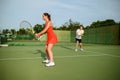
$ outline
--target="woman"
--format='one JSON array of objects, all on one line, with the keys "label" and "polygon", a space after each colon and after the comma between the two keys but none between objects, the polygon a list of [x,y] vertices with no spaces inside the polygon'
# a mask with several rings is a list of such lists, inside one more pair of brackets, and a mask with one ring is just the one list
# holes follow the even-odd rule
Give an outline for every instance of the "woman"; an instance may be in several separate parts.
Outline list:
[{"label": "woman", "polygon": [[37,38],[38,37],[44,34],[45,33],[47,33],[47,39],[45,48],[46,54],[46,58],[47,56],[46,60],[43,61],[43,63],[47,63],[44,65],[49,66],[54,66],[55,65],[53,55],[52,49],[55,43],[56,44],[58,42],[57,38],[54,32],[53,31],[53,26],[51,21],[51,17],[50,14],[46,13],[43,13],[43,20],[45,21],[45,25],[43,30],[37,34],[35,34]]},{"label": "woman", "polygon": [[80,50],[83,51],[82,46],[82,36],[84,33],[83,26],[81,24],[79,29],[77,29],[76,34],[76,39],[75,37],[76,41],[76,47],[75,51],[78,51],[78,46],[80,43]]}]

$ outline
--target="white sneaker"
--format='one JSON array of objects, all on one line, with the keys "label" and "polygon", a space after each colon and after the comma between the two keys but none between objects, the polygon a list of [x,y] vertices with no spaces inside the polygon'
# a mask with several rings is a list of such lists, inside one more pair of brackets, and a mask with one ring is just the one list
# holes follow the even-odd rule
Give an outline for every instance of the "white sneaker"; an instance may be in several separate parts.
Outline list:
[{"label": "white sneaker", "polygon": [[79,50],[75,49],[75,53],[76,52]]},{"label": "white sneaker", "polygon": [[82,47],[80,50],[83,51]]},{"label": "white sneaker", "polygon": [[42,62],[43,63],[49,63],[49,60],[47,59]]},{"label": "white sneaker", "polygon": [[54,66],[56,64],[54,62],[50,62],[46,64],[45,65],[45,66],[50,67],[50,66]]}]

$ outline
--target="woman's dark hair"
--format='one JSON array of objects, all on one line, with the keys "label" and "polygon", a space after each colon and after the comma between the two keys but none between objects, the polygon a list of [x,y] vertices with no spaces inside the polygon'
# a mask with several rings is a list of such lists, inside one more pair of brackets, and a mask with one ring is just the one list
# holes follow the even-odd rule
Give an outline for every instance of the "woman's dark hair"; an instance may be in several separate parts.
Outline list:
[{"label": "woman's dark hair", "polygon": [[43,15],[47,16],[50,21],[51,21],[51,15],[48,13],[43,13]]}]

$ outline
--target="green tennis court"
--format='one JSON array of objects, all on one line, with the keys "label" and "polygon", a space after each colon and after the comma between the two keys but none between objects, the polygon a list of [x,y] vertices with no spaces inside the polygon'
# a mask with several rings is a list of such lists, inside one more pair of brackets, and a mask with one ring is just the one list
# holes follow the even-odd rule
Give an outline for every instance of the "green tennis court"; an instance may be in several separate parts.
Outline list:
[{"label": "green tennis court", "polygon": [[8,47],[0,47],[0,80],[120,80],[120,46],[116,45],[112,45],[86,44],[83,45],[84,51],[80,51],[80,50],[77,52],[74,51],[75,45],[75,43],[58,43],[53,49],[55,61],[56,65],[53,67],[45,67],[43,63],[41,63],[42,61],[45,57],[44,47],[44,43],[34,42],[10,42]]}]

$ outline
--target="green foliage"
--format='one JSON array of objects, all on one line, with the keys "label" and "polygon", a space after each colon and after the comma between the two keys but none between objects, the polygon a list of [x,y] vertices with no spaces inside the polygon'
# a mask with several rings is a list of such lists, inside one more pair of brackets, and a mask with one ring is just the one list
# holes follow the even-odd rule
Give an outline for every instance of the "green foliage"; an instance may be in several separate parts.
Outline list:
[{"label": "green foliage", "polygon": [[34,35],[17,35],[16,38],[16,40],[33,40],[35,38]]},{"label": "green foliage", "polygon": [[54,28],[57,30],[72,30],[70,31],[78,29],[80,25],[80,23],[78,22],[74,22],[70,19],[69,18],[69,22],[64,23],[63,25],[58,28]]},{"label": "green foliage", "polygon": [[92,23],[89,27],[90,28],[96,28],[100,27],[109,26],[117,24],[114,20],[110,19],[108,19],[104,21],[97,21]]},{"label": "green foliage", "polygon": [[43,30],[44,26],[43,28],[44,25],[36,24],[33,29],[34,29],[35,33],[38,33]]},{"label": "green foliage", "polygon": [[11,29],[11,34],[15,35],[16,34],[16,30],[15,29]]},{"label": "green foliage", "polygon": [[9,33],[11,31],[8,29],[3,29],[2,33],[5,34]]},{"label": "green foliage", "polygon": [[[24,40],[25,39],[30,40],[35,38],[35,36],[31,33],[31,29],[26,29],[22,28],[17,31],[14,29],[8,30],[10,29],[4,29],[1,31],[0,32],[1,36],[3,33],[5,37],[19,40],[21,39]],[[59,27],[57,26],[58,27],[53,27],[54,30],[63,30],[70,31],[74,31],[79,28],[81,24],[79,23],[81,22],[75,22],[70,19],[69,20],[69,21],[64,23],[63,25]],[[107,27],[114,25],[116,25],[116,24],[120,26],[120,22],[118,23],[117,24],[114,20],[110,19],[108,19],[104,21],[99,21],[93,22],[90,26],[86,26],[85,29],[92,28]],[[36,34],[37,33],[38,33],[43,30],[44,26],[44,24],[36,24],[36,26],[35,24],[33,28]],[[28,36],[25,36],[26,35]],[[119,37],[120,39],[120,36]]]},{"label": "green foliage", "polygon": [[24,35],[28,33],[26,29],[22,28],[21,29],[20,28],[18,32],[17,30],[17,34],[22,35]]}]

